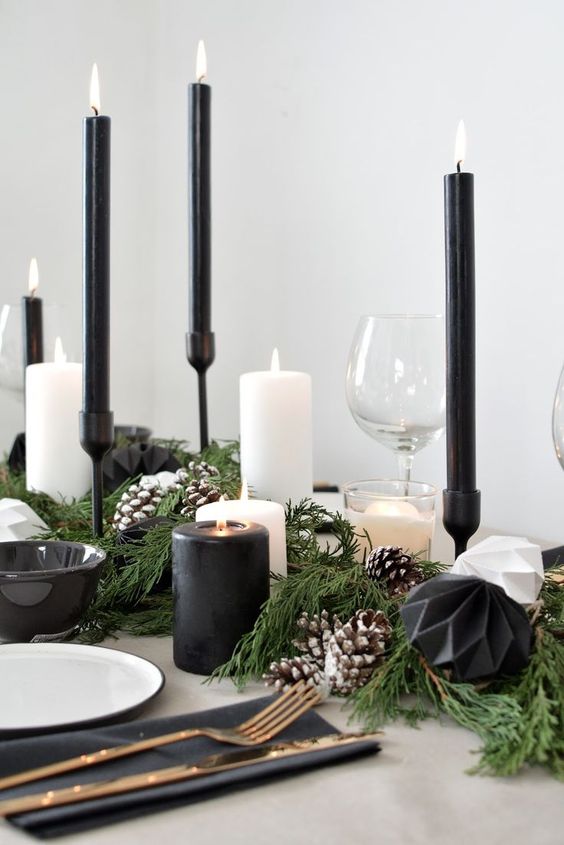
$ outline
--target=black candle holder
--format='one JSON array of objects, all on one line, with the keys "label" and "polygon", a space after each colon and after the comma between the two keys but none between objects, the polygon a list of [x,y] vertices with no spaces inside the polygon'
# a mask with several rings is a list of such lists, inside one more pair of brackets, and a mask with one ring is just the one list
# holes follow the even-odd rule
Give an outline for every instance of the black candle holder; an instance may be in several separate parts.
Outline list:
[{"label": "black candle holder", "polygon": [[83,412],[79,414],[80,424],[80,442],[82,447],[92,460],[92,522],[93,536],[103,537],[103,458],[112,447],[114,440],[114,431],[113,412]]},{"label": "black candle holder", "polygon": [[466,492],[443,490],[443,523],[447,532],[453,539],[455,543],[455,558],[466,551],[468,540],[477,530],[480,524],[481,508],[481,494],[479,490]]},{"label": "black candle holder", "polygon": [[206,380],[206,372],[215,359],[215,336],[213,332],[187,332],[186,337],[186,352],[188,361],[198,374],[199,412],[200,436],[200,450],[204,449],[209,445]]}]

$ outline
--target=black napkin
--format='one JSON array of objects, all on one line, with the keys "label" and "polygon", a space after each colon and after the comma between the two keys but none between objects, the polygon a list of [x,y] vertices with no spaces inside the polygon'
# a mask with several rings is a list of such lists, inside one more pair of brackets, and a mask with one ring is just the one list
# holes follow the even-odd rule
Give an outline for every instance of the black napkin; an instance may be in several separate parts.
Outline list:
[{"label": "black napkin", "polygon": [[[230,771],[117,796],[22,814],[8,819],[12,824],[42,839],[84,831],[96,827],[187,804],[273,777],[378,751],[380,746],[373,740],[366,740],[356,745],[331,748],[311,754],[279,759]],[[187,728],[201,726],[230,727],[245,721],[268,704],[271,698],[267,697],[230,706],[186,715],[36,737],[0,743],[0,777],[59,760],[123,743]],[[192,764],[209,754],[237,749],[202,737],[176,743],[119,760],[1,792],[0,800],[76,784],[95,781],[186,763]],[[309,711],[274,740],[302,739],[336,733],[336,729],[316,713]]]}]

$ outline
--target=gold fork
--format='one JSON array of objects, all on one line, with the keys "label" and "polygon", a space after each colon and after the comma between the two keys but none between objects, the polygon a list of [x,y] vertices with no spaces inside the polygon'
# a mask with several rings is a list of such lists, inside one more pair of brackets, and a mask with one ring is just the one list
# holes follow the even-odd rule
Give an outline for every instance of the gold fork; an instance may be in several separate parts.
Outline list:
[{"label": "gold fork", "polygon": [[217,741],[240,746],[250,746],[262,744],[280,733],[304,713],[320,701],[321,697],[315,689],[300,681],[277,699],[246,722],[232,728],[222,728],[206,727],[182,730],[142,740],[129,744],[115,746],[18,773],[0,779],[0,790],[7,789],[37,780],[92,766],[166,745],[200,736],[205,736]]}]

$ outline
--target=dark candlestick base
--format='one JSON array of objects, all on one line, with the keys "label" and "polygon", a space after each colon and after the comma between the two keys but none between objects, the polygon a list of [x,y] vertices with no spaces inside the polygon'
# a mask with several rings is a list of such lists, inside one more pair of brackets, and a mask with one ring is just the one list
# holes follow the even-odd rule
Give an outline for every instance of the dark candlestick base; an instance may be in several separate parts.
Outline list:
[{"label": "dark candlestick base", "polygon": [[103,479],[102,462],[105,455],[112,448],[114,439],[113,412],[81,412],[79,416],[80,420],[80,442],[83,449],[92,458],[92,522],[93,536],[98,537],[103,536]]},{"label": "dark candlestick base", "polygon": [[186,337],[186,347],[187,359],[198,374],[199,401],[200,445],[201,451],[209,445],[208,430],[207,398],[206,383],[206,372],[215,359],[215,337],[213,332],[187,332]]},{"label": "dark candlestick base", "polygon": [[466,550],[468,541],[477,530],[480,524],[480,516],[481,494],[479,490],[464,492],[443,490],[443,523],[447,532],[453,539],[455,543],[455,558]]}]

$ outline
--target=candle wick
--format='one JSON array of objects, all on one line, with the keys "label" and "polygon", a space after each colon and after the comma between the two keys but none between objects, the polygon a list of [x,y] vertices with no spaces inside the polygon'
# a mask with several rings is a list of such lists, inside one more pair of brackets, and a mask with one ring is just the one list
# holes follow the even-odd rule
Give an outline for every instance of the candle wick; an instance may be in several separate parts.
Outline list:
[{"label": "candle wick", "polygon": [[457,173],[461,173],[461,161],[458,161],[456,165],[457,171]]},{"label": "candle wick", "polygon": [[97,106],[91,106],[92,110],[93,111],[95,116],[99,116],[99,113],[97,108],[95,107]]}]

